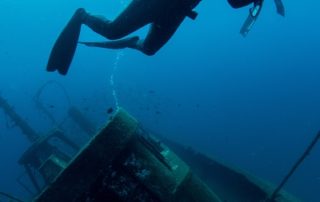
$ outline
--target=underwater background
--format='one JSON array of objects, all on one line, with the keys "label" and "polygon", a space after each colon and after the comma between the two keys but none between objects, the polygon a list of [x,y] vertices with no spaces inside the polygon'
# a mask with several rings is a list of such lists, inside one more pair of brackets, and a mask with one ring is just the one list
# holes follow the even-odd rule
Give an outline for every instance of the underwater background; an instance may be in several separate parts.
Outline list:
[{"label": "underwater background", "polygon": [[[319,14],[320,3],[313,0],[283,0],[286,8],[286,18],[277,15],[273,1],[266,0],[261,14],[257,22],[247,37],[243,38],[239,33],[240,27],[247,16],[249,7],[236,10],[231,8],[226,1],[203,0],[195,10],[200,13],[195,21],[186,19],[173,37],[155,56],[149,57],[136,51],[127,49],[118,51],[79,46],[67,77],[45,71],[47,60],[54,41],[77,7],[84,7],[91,13],[103,15],[112,20],[130,1],[115,0],[77,1],[48,0],[44,1],[34,0],[0,0],[0,93],[29,124],[40,134],[45,134],[53,128],[47,116],[37,109],[34,99],[39,89],[48,82],[55,82],[43,91],[40,98],[50,112],[59,122],[64,120],[69,103],[76,106],[99,127],[103,126],[109,118],[108,109],[116,107],[116,102],[134,116],[148,129],[228,164],[238,167],[275,184],[279,183],[308,145],[311,140],[320,129],[320,18]],[[0,109],[0,191],[7,192],[26,200],[30,199],[30,195],[15,181],[24,171],[17,161],[31,143]],[[304,201],[313,202],[319,201],[320,183],[320,145],[317,145],[301,166],[285,186],[286,190]],[[83,26],[80,40],[97,41],[104,39]],[[134,34],[146,35],[147,27]]]}]

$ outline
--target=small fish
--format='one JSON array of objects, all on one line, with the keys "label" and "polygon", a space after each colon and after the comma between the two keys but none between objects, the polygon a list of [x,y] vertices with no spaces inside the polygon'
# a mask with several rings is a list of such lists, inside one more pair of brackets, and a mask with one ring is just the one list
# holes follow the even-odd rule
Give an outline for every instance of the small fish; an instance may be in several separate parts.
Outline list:
[{"label": "small fish", "polygon": [[55,107],[56,106],[52,105],[47,106],[52,109],[55,108]]},{"label": "small fish", "polygon": [[109,109],[108,107],[107,114],[110,114],[114,111],[112,107],[110,107]]},{"label": "small fish", "polygon": [[148,93],[151,94],[155,94],[155,91],[153,90],[149,90]]}]

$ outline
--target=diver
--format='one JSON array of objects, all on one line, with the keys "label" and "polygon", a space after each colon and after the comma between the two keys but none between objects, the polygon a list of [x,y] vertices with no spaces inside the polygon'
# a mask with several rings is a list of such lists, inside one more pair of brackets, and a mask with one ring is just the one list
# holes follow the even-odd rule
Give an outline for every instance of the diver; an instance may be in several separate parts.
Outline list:
[{"label": "diver", "polygon": [[[47,66],[47,71],[53,71],[57,70],[61,75],[66,75],[73,57],[78,43],[90,46],[114,49],[130,48],[138,50],[145,54],[150,56],[155,54],[159,49],[165,45],[175,32],[187,16],[194,20],[198,14],[193,10],[202,0],[133,0],[127,7],[117,18],[112,21],[100,16],[92,15],[86,12],[84,8],[79,8],[74,14],[55,42],[50,55]],[[82,23],[87,26],[100,35],[110,40],[106,42],[78,42]],[[252,3],[261,5],[263,0],[228,0],[232,7],[237,8],[245,6]],[[151,25],[148,33],[145,39],[141,39],[137,36],[123,38],[148,24]]]}]

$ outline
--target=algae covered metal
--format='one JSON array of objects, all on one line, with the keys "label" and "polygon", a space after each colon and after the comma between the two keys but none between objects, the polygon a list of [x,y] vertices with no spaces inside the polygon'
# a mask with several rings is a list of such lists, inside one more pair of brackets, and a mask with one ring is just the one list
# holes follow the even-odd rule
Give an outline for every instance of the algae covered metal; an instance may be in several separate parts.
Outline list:
[{"label": "algae covered metal", "polygon": [[210,188],[191,172],[189,166],[167,147],[153,137],[146,133],[140,127],[137,121],[123,110],[120,109],[113,118],[79,153],[61,173],[56,178],[35,200],[36,202],[65,201],[161,201],[208,201],[217,202],[221,201]]},{"label": "algae covered metal", "polygon": [[[0,106],[4,111],[16,124],[32,143],[19,160],[19,164],[24,166],[33,188],[19,182],[33,196],[33,201],[38,202],[74,201],[99,202],[109,201],[118,202],[144,201],[149,202],[236,202],[295,202],[300,201],[281,189],[278,193],[275,186],[232,166],[226,165],[180,144],[166,139],[161,136],[144,129],[138,121],[121,108],[116,111],[113,117],[99,132],[95,132],[95,126],[77,109],[73,107],[69,111],[69,116],[88,134],[89,140],[85,146],[80,147],[65,135],[63,131],[54,129],[48,135],[40,135],[27,124],[4,99],[0,97]],[[59,140],[62,145],[54,144],[52,140]],[[70,149],[77,153],[76,155],[69,153]]]},{"label": "algae covered metal", "polygon": [[[90,141],[69,164],[41,194],[35,198],[34,202],[73,201],[157,201],[168,202],[172,201],[195,202],[218,202],[222,201],[235,202],[243,201],[250,202],[267,201],[274,187],[243,172],[227,166],[173,142],[166,140],[160,141],[142,128],[136,120],[122,109],[119,109],[114,116],[104,128],[93,137]],[[299,200],[282,191],[274,201],[290,201],[294,202]],[[170,146],[168,148],[163,142]]]}]

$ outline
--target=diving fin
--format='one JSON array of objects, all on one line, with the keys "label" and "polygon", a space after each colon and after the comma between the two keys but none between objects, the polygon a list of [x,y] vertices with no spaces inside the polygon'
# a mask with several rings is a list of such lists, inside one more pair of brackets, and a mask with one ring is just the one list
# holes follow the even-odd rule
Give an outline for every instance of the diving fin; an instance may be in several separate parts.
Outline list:
[{"label": "diving fin", "polygon": [[262,7],[263,0],[258,0],[254,5],[254,7],[249,10],[249,14],[242,27],[240,31],[243,37],[246,37],[249,32],[255,23],[261,11]]},{"label": "diving fin", "polygon": [[96,47],[112,49],[132,48],[136,48],[137,46],[137,42],[139,41],[139,37],[137,36],[132,36],[134,37],[130,37],[117,40],[102,42],[79,42],[79,44],[82,44],[91,47]]},{"label": "diving fin", "polygon": [[282,0],[274,0],[276,7],[277,13],[282,16],[284,17],[285,15],[285,8],[283,3]]},{"label": "diving fin", "polygon": [[60,74],[65,75],[67,74],[68,70],[73,58],[77,45],[78,40],[79,38],[81,27],[82,22],[84,21],[84,17],[86,14],[85,10],[81,8],[77,10],[59,36],[54,45],[51,51],[47,66],[47,71],[51,72],[57,70]]}]

